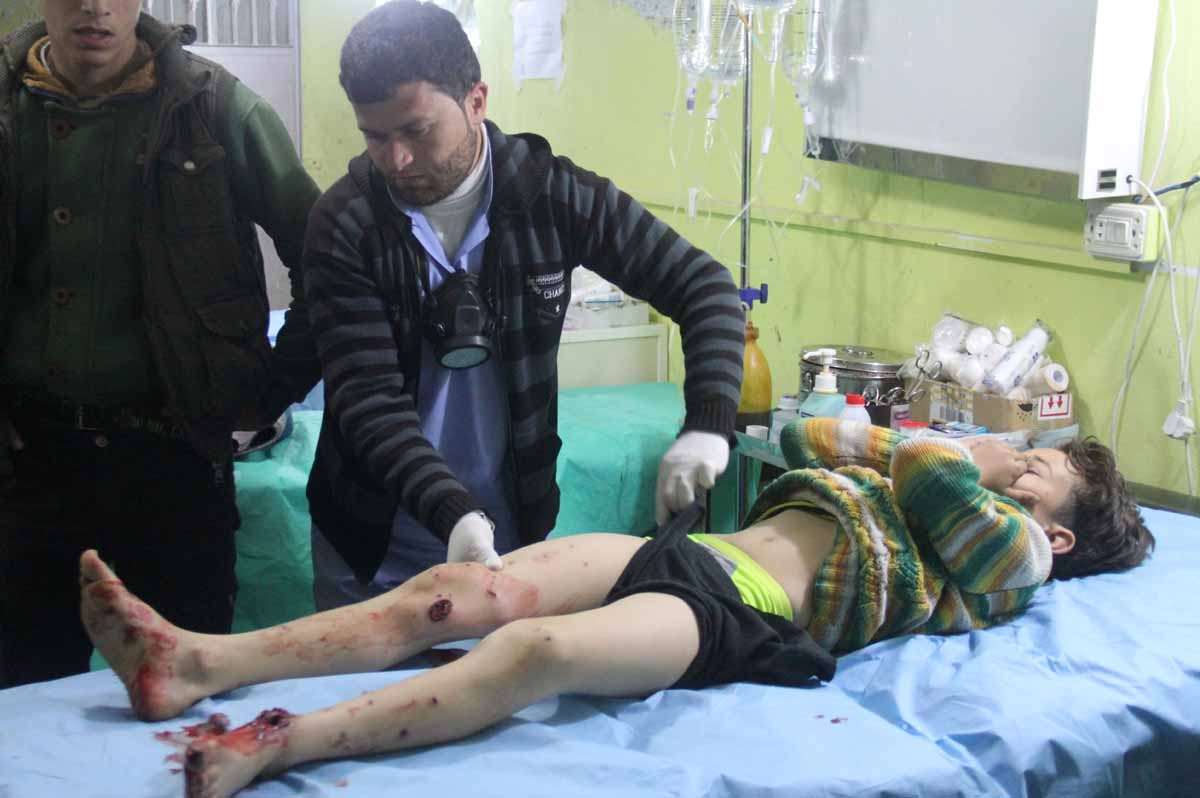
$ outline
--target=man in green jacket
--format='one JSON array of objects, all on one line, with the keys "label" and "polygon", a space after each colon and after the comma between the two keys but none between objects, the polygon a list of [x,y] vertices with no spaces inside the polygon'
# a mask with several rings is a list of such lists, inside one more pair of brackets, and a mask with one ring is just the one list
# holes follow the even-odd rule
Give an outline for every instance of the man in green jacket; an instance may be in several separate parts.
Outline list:
[{"label": "man in green jacket", "polygon": [[[298,271],[306,218],[318,194],[275,111],[220,67],[182,49],[195,38],[194,28],[171,28],[139,12],[140,0],[42,0],[42,19],[0,40],[0,687],[86,671],[91,647],[78,620],[74,564],[80,550],[94,545],[138,590],[154,595],[174,621],[212,632],[229,631],[236,588],[234,534],[239,522],[234,499],[230,432],[274,418],[315,384],[319,376]],[[292,277],[292,306],[273,350],[267,338],[268,303],[255,223],[267,230]]]}]

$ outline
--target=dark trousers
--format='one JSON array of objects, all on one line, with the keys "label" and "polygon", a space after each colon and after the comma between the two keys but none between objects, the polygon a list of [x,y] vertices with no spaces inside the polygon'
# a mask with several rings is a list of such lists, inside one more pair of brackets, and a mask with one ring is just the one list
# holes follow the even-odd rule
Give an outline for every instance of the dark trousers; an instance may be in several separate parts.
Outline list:
[{"label": "dark trousers", "polygon": [[87,671],[91,648],[79,618],[78,557],[92,547],[113,567],[126,586],[172,622],[194,631],[229,633],[236,590],[234,533],[238,524],[231,462],[210,463],[179,439],[140,431],[80,431],[42,423],[37,418],[13,418],[26,447],[13,455],[13,476],[0,477],[0,686],[8,687]]}]

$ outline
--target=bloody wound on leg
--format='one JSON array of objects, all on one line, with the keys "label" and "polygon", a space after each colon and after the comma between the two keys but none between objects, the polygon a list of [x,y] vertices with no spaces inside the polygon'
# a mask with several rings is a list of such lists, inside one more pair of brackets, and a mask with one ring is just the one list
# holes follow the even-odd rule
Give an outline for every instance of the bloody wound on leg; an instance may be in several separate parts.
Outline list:
[{"label": "bloody wound on leg", "polygon": [[433,622],[439,622],[448,617],[453,607],[452,602],[448,599],[440,599],[430,606],[428,613],[429,619]]}]

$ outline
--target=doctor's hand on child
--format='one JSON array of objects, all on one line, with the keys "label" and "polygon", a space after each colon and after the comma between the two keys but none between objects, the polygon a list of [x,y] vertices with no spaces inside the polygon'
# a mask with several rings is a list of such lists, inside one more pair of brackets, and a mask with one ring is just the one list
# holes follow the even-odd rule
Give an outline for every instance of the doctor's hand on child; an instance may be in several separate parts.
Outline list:
[{"label": "doctor's hand on child", "polygon": [[1007,444],[994,438],[981,437],[963,439],[962,442],[970,452],[973,460],[980,472],[979,484],[983,487],[1006,496],[1014,484],[1028,469],[1027,457],[1022,453],[1017,451]]},{"label": "doctor's hand on child", "polygon": [[693,430],[681,433],[661,459],[658,470],[656,490],[656,523],[661,525],[667,522],[673,514],[681,512],[694,502],[702,491],[712,488],[716,480],[728,465],[730,450],[729,444],[725,437],[713,433]]},{"label": "doctor's hand on child", "polygon": [[494,547],[494,525],[486,515],[478,510],[466,514],[452,528],[448,541],[448,563],[464,562],[476,562],[484,564],[493,571],[501,570],[504,565]]}]

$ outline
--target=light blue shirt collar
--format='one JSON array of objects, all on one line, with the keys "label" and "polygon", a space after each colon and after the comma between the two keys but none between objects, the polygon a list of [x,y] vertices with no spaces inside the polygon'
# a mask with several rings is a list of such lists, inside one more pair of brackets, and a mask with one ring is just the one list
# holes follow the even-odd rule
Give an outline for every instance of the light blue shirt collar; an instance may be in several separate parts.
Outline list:
[{"label": "light blue shirt collar", "polygon": [[487,218],[493,197],[493,179],[490,144],[486,128],[481,125],[480,130],[484,140],[482,156],[484,160],[483,175],[484,187],[480,201],[473,214],[470,222],[452,262],[450,255],[445,252],[440,240],[420,207],[408,204],[398,199],[388,185],[389,195],[397,208],[411,219],[414,235],[438,268],[431,271],[431,288],[441,283],[441,277],[457,271],[467,271],[478,274],[482,268],[482,253],[472,259],[472,253],[480,248],[490,232],[490,226]]}]

